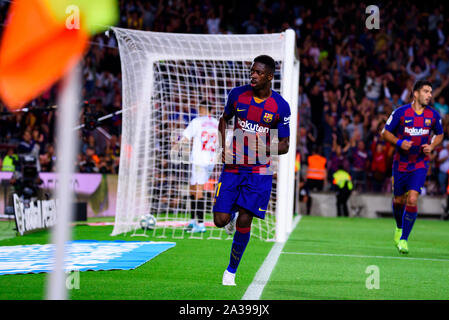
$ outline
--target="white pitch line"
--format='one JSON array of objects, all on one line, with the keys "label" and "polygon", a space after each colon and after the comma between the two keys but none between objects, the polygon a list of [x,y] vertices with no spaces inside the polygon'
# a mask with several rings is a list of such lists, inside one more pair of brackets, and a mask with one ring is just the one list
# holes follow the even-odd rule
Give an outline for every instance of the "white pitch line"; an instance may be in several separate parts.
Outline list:
[{"label": "white pitch line", "polygon": [[424,258],[404,257],[382,256],[357,255],[343,254],[318,253],[304,252],[281,252],[281,254],[300,255],[320,256],[337,257],[341,257],[362,258],[368,258],[389,259],[411,260],[426,261],[448,262],[449,262],[449,259],[440,259]]},{"label": "white pitch line", "polygon": [[[267,283],[276,264],[286,242],[282,242],[280,243],[275,243],[267,256],[264,261],[262,265],[257,272],[251,284],[250,284],[242,298],[242,300],[259,300],[264,288]],[[294,230],[301,219],[302,215],[298,215],[293,222],[293,226],[292,230]]]}]

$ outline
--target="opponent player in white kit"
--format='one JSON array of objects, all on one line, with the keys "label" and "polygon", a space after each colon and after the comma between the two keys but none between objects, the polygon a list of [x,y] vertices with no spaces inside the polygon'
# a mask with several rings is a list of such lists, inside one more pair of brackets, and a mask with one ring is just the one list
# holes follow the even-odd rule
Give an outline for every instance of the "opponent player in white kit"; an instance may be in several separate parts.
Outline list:
[{"label": "opponent player in white kit", "polygon": [[216,151],[218,147],[218,120],[209,115],[209,106],[207,101],[202,101],[199,106],[199,116],[192,120],[183,132],[183,136],[180,142],[180,144],[193,140],[193,144],[190,157],[191,162],[190,193],[191,215],[191,220],[186,230],[189,232],[201,233],[206,231],[204,223],[204,185],[209,179],[212,173],[216,160]]}]

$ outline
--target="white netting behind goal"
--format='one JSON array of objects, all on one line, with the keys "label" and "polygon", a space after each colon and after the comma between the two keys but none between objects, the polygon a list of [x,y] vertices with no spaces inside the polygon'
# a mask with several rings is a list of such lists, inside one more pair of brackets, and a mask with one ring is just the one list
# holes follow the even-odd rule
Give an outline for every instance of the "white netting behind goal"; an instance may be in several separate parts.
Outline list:
[{"label": "white netting behind goal", "polygon": [[[119,44],[122,70],[123,105],[122,120],[122,149],[120,162],[117,207],[113,235],[131,232],[135,234],[144,233],[139,222],[143,214],[152,213],[157,219],[156,229],[144,231],[158,237],[182,237],[186,235],[184,229],[191,217],[189,190],[191,167],[189,162],[174,161],[170,155],[173,147],[190,121],[198,115],[198,105],[203,99],[212,104],[211,115],[217,119],[222,114],[227,95],[233,87],[247,84],[249,80],[249,71],[251,63],[256,56],[263,54],[271,55],[277,62],[277,69],[273,85],[274,90],[282,92],[282,66],[284,54],[284,34],[256,35],[200,35],[147,32],[117,28],[113,28]],[[213,228],[212,208],[216,182],[222,169],[222,163],[217,163],[204,191],[204,218],[207,229],[206,233],[188,235],[203,238],[224,238],[223,229]],[[276,176],[273,180],[272,198],[264,221],[253,219],[252,236],[273,241],[275,234]],[[273,158],[274,167],[278,162]]]}]

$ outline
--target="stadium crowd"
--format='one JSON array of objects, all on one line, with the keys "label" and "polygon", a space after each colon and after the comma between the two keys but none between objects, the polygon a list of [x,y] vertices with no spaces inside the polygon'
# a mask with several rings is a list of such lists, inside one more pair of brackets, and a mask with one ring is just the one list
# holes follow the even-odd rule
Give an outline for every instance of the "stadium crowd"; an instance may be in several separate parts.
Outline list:
[{"label": "stadium crowd", "polygon": [[[327,176],[324,182],[324,189],[330,188],[332,173],[341,166],[351,173],[357,191],[389,192],[390,184],[392,155],[394,148],[379,139],[379,134],[390,113],[397,107],[410,101],[411,88],[416,80],[426,78],[433,82],[434,106],[442,116],[446,142],[432,153],[426,191],[430,194],[445,194],[448,179],[449,159],[449,23],[448,6],[437,1],[428,1],[418,4],[405,0],[386,3],[379,9],[380,29],[369,30],[366,26],[366,5],[357,1],[314,1],[307,3],[285,0],[222,1],[202,0],[128,0],[120,0],[120,27],[165,32],[222,34],[261,33],[280,32],[288,28],[295,29],[301,66],[298,109],[300,117],[297,152],[300,156],[302,174],[306,178],[307,160],[312,153],[318,153],[326,159]],[[81,140],[77,164],[80,172],[118,173],[121,129],[121,116],[117,115],[99,123],[94,120],[122,109],[120,60],[116,40],[100,33],[92,39],[91,46],[83,62],[83,104],[79,122],[85,125],[79,132]],[[58,110],[54,108],[58,84],[27,105],[30,110],[10,113],[0,102],[0,149],[3,160],[10,148],[15,153],[20,143],[38,145],[42,171],[54,171],[54,122]],[[8,1],[0,1],[0,33],[6,20]]]}]

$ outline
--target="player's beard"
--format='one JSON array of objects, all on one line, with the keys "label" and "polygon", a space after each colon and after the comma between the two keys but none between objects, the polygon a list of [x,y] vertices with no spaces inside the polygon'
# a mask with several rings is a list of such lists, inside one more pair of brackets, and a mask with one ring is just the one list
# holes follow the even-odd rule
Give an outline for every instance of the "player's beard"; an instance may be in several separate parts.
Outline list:
[{"label": "player's beard", "polygon": [[418,102],[419,102],[421,106],[426,106],[430,103],[430,99],[426,99],[425,97],[419,97]]}]

